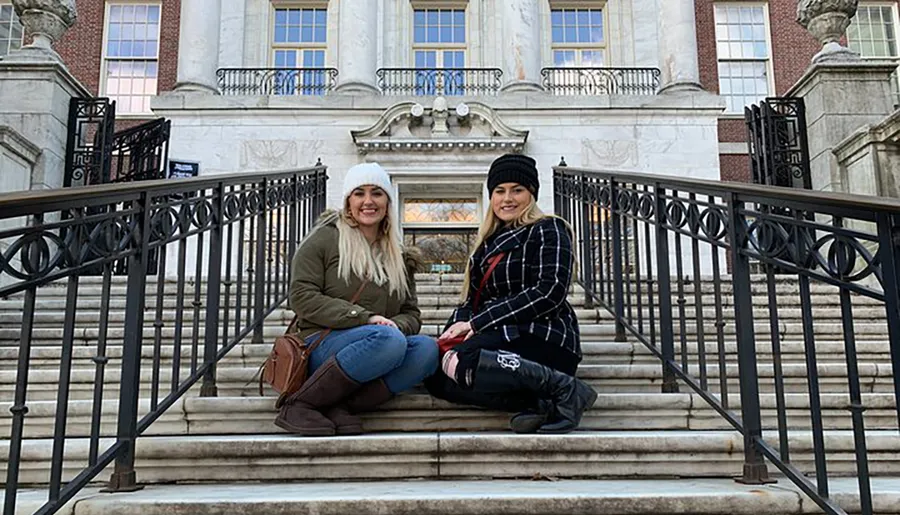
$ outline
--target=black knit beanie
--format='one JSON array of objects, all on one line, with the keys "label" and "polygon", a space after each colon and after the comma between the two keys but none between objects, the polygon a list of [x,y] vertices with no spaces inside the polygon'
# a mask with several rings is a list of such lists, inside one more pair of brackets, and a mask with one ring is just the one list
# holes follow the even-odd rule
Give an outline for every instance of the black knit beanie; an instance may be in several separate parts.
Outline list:
[{"label": "black knit beanie", "polygon": [[535,160],[528,156],[517,154],[506,154],[493,161],[488,174],[487,183],[488,191],[492,192],[497,185],[505,183],[516,183],[524,186],[531,191],[535,198],[537,198],[540,184]]}]

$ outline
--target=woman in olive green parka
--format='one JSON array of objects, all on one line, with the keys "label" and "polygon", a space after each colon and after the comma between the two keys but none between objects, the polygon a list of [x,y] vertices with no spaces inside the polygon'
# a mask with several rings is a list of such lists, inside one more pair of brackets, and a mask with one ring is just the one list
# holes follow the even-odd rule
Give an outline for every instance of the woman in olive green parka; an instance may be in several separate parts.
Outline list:
[{"label": "woman in olive green parka", "polygon": [[[286,399],[275,421],[275,425],[294,433],[309,436],[362,433],[361,422],[356,413],[370,410],[399,393],[416,385],[437,369],[438,351],[434,338],[417,335],[421,326],[420,310],[417,305],[414,274],[416,261],[401,245],[390,178],[380,165],[368,163],[352,167],[346,175],[343,190],[344,210],[325,212],[311,233],[303,240],[292,261],[290,292],[290,306],[298,314],[298,334],[311,345],[323,330],[332,329],[310,356],[310,377],[296,393]],[[358,291],[358,301],[350,302]]]}]

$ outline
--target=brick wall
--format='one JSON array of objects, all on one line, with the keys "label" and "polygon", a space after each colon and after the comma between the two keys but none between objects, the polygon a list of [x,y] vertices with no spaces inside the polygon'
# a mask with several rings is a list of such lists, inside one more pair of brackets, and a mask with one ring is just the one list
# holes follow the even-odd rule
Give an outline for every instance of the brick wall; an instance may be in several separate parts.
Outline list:
[{"label": "brick wall", "polygon": [[[769,20],[775,89],[774,94],[778,96],[783,95],[797,82],[806,70],[812,58],[820,49],[818,42],[802,27],[796,23],[796,0],[768,0]],[[700,73],[701,84],[709,91],[718,93],[718,68],[716,50],[714,7],[716,0],[695,0],[698,38]],[[720,155],[721,175],[723,180],[749,180],[748,158],[743,155]],[[733,117],[723,117],[719,122],[719,142],[746,142],[746,129],[742,119]],[[724,3],[732,0],[718,0]]]},{"label": "brick wall", "polygon": [[[100,90],[101,63],[103,52],[104,17],[106,12],[106,2],[102,0],[77,0],[78,22],[63,37],[56,45],[56,49],[74,76],[94,95],[98,95]],[[158,82],[158,92],[171,91],[174,86],[176,78],[180,16],[180,0],[160,0],[161,15]],[[136,123],[123,121],[116,128],[125,128]]]}]

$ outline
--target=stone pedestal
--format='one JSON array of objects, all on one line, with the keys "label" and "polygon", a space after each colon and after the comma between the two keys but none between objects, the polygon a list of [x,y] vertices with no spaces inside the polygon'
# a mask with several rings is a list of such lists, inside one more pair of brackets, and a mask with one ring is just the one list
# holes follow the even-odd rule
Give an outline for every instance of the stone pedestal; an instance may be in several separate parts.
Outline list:
[{"label": "stone pedestal", "polygon": [[517,92],[541,91],[541,43],[542,39],[540,17],[540,10],[537,2],[532,0],[502,0],[502,8],[504,29],[503,34],[503,67],[504,91]]},{"label": "stone pedestal", "polygon": [[339,24],[338,81],[335,92],[347,94],[377,94],[380,90],[375,86],[378,53],[377,46],[379,25],[378,21],[378,2],[367,0],[342,0],[340,5]]},{"label": "stone pedestal", "polygon": [[[6,140],[11,146],[14,140],[19,148],[37,149],[39,155],[35,156],[27,180],[2,178],[0,186],[18,188],[25,184],[27,189],[42,189],[62,187],[67,139],[67,125],[70,99],[75,96],[90,96],[89,92],[77,81],[60,62],[20,62],[1,60],[0,65],[0,130],[6,127]],[[3,176],[7,174],[8,168],[0,167]],[[19,161],[25,164],[27,159]]]},{"label": "stone pedestal", "polygon": [[693,0],[664,0],[659,3],[658,33],[661,76],[660,93],[674,93],[688,91],[696,91],[702,89],[699,82],[699,63],[695,13]]},{"label": "stone pedestal", "polygon": [[833,152],[843,140],[864,126],[879,123],[894,111],[890,76],[896,69],[896,63],[856,62],[829,62],[813,64],[806,73],[791,90],[787,92],[787,96],[801,97],[805,100],[811,167],[811,177],[813,190],[823,191],[869,193],[868,185],[875,179],[849,176],[842,178],[839,163]]},{"label": "stone pedestal", "polygon": [[176,91],[212,94],[218,93],[217,73],[219,58],[221,14],[221,0],[190,0],[181,2],[181,15]]}]

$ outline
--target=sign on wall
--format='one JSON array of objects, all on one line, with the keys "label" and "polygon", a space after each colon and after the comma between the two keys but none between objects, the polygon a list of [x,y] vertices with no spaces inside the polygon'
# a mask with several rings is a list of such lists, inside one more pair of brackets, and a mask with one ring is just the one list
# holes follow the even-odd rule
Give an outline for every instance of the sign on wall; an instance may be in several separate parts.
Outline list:
[{"label": "sign on wall", "polygon": [[193,161],[178,160],[174,159],[169,159],[167,177],[170,179],[179,179],[195,177],[199,175],[200,166],[199,162]]}]

